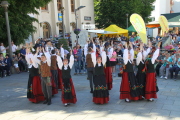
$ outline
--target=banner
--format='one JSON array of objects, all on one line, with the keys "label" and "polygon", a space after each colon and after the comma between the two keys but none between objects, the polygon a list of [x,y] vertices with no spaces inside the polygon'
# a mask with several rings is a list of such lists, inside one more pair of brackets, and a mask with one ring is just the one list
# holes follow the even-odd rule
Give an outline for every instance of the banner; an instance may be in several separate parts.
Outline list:
[{"label": "banner", "polygon": [[147,44],[147,38],[146,29],[144,21],[141,16],[135,13],[130,16],[130,21],[133,26],[139,35],[143,43]]},{"label": "banner", "polygon": [[162,16],[159,17],[159,21],[162,31],[163,36],[165,34],[163,33],[168,33],[169,29],[168,21],[165,16],[160,15]]},{"label": "banner", "polygon": [[58,13],[58,21],[62,21],[62,13]]}]

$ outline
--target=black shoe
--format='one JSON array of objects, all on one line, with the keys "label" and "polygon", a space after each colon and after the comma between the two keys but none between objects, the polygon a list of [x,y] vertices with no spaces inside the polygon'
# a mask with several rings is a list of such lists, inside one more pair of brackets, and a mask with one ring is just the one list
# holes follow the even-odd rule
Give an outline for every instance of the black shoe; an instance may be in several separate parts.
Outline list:
[{"label": "black shoe", "polygon": [[48,101],[47,105],[51,105],[51,99],[48,99]]},{"label": "black shoe", "polygon": [[93,90],[92,87],[90,93],[93,93]]},{"label": "black shoe", "polygon": [[49,103],[48,102],[48,100],[46,100],[42,103],[45,104]]}]

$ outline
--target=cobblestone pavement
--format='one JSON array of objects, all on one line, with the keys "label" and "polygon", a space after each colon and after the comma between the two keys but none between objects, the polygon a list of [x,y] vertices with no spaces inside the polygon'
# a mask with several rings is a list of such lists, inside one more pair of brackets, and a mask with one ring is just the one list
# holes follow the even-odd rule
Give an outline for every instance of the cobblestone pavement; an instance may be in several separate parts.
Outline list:
[{"label": "cobblestone pavement", "polygon": [[110,100],[108,104],[101,105],[97,105],[92,102],[92,95],[89,88],[89,82],[86,78],[86,75],[80,75],[72,76],[75,87],[78,102],[65,108],[60,99],[61,94],[60,90],[52,99],[52,103],[50,106],[40,103],[36,104],[29,102],[26,96],[26,90],[28,78],[28,73],[22,73],[20,74],[13,74],[12,76],[4,78],[0,78],[0,120],[180,120],[180,80],[175,81],[170,79],[168,80],[162,79],[158,79],[158,85],[160,90],[158,93],[158,98],[153,102],[149,102],[145,100],[127,103],[123,100],[119,100],[119,93],[121,77],[114,77],[113,88],[110,92]]}]

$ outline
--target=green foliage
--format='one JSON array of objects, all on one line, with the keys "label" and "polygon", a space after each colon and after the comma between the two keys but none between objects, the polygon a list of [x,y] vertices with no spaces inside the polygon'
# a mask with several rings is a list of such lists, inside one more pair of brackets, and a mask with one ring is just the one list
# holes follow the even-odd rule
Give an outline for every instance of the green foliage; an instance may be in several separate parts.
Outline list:
[{"label": "green foliage", "polygon": [[[115,25],[119,26],[123,28],[126,28],[127,24],[127,19],[126,15],[127,13],[129,14],[128,18],[129,18],[131,14],[135,13],[140,14],[146,22],[150,19],[145,19],[151,14],[152,8],[152,3],[156,0],[94,0],[95,10],[95,22],[98,23],[97,27],[100,28],[105,28],[112,24],[117,24]],[[130,27],[130,24],[129,25]]]},{"label": "green foliage", "polygon": [[57,45],[56,43],[56,48],[58,48],[58,50],[63,43],[63,48],[69,51],[69,49],[68,40],[66,39],[59,39],[59,41]]},{"label": "green foliage", "polygon": [[[37,8],[38,9],[44,6],[49,2],[52,0],[7,0],[9,3],[10,4],[8,10],[10,27],[11,33],[11,37],[12,41],[14,41],[16,45],[23,43],[25,38],[26,39],[27,39],[31,33],[35,32],[36,30],[37,29],[33,26],[32,25],[33,22],[38,22],[38,20],[34,18],[31,18],[28,14],[32,13],[34,14],[38,14]],[[0,41],[5,43],[7,46],[8,41],[6,40],[8,39],[7,36],[6,22],[4,10],[1,6],[0,9]],[[2,1],[4,0],[0,0],[0,4]]]}]

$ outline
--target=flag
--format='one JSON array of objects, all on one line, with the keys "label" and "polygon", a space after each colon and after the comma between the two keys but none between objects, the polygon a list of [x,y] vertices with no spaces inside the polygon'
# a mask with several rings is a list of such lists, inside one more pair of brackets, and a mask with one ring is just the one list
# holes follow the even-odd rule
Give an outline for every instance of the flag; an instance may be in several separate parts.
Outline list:
[{"label": "flag", "polygon": [[163,32],[163,36],[165,31],[167,34],[169,30],[168,22],[166,18],[166,17],[161,15],[159,18],[159,22]]},{"label": "flag", "polygon": [[62,13],[58,13],[58,21],[62,21]]},{"label": "flag", "polygon": [[130,16],[130,21],[133,26],[139,35],[143,43],[147,44],[147,38],[146,29],[144,21],[141,16],[135,13]]}]

